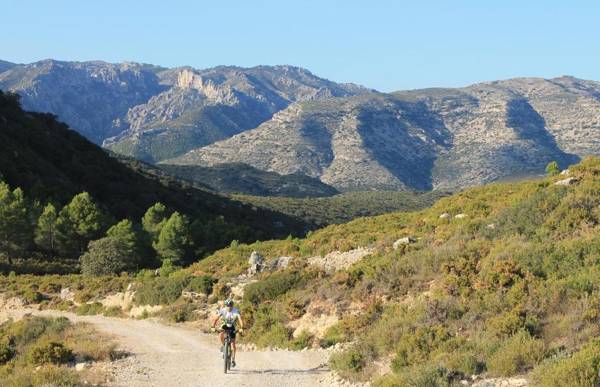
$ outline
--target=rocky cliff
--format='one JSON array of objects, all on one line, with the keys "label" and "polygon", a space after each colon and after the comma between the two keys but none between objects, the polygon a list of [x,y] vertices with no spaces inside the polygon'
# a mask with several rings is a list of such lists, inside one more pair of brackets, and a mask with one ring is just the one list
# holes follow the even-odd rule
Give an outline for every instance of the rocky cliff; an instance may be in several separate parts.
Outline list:
[{"label": "rocky cliff", "polygon": [[244,162],[260,169],[282,173],[304,173],[342,190],[352,190],[368,188],[395,189],[407,187],[421,189],[455,189],[515,176],[541,173],[548,161],[557,160],[563,166],[577,161],[581,156],[600,153],[600,83],[568,77],[549,79],[525,78],[479,84],[459,89],[429,89],[393,93],[388,95],[377,93],[351,97],[298,103],[289,107],[255,129],[191,152],[165,163],[212,165],[224,162]]}]

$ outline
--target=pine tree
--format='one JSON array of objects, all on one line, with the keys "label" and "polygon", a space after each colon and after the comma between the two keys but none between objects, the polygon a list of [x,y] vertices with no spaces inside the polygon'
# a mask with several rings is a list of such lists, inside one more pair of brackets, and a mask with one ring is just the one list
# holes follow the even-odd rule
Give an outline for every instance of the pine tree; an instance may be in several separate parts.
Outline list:
[{"label": "pine tree", "polygon": [[167,209],[161,202],[157,202],[147,210],[142,219],[142,224],[143,228],[151,237],[154,242],[160,233],[162,228],[165,224],[169,218],[169,214]]},{"label": "pine tree", "polygon": [[549,176],[554,176],[560,173],[560,169],[558,163],[555,161],[551,161],[553,162],[548,163],[546,167],[546,174]]},{"label": "pine tree", "polygon": [[96,239],[100,236],[105,228],[106,218],[95,204],[91,197],[86,191],[73,197],[70,203],[61,209],[57,221],[57,226],[59,247],[62,252],[70,256],[76,257],[84,251],[89,241]]},{"label": "pine tree", "polygon": [[134,224],[129,219],[125,219],[109,228],[105,237],[121,241],[125,251],[125,255],[128,257],[127,268],[138,268],[140,261],[140,239],[139,234],[135,228]]},{"label": "pine tree", "polygon": [[12,263],[12,257],[22,253],[29,247],[32,237],[32,228],[28,216],[28,207],[23,192],[19,187],[12,191],[9,186],[4,182],[0,182],[0,252],[4,252],[8,256],[9,263]]},{"label": "pine tree", "polygon": [[162,228],[157,240],[153,245],[158,254],[163,261],[167,259],[171,260],[174,264],[179,264],[183,263],[190,258],[193,243],[192,242],[189,221],[185,215],[174,212]]},{"label": "pine tree", "polygon": [[56,226],[58,215],[55,206],[49,202],[44,208],[42,213],[38,219],[34,240],[37,246],[44,250],[52,253],[56,251],[56,245],[57,233]]}]

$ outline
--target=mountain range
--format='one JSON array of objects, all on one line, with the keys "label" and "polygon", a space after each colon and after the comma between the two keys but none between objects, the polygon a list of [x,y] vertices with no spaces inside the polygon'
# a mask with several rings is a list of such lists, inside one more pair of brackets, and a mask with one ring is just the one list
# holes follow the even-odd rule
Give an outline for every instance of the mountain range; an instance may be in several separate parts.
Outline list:
[{"label": "mountain range", "polygon": [[[201,70],[185,67],[171,69],[139,63],[71,62],[46,60],[24,65],[0,62],[0,89],[20,93],[25,109],[51,112],[92,141],[118,153],[162,166],[173,165],[208,167],[245,164],[252,168],[282,175],[306,175],[341,191],[380,189],[454,190],[511,177],[541,173],[548,162],[555,159],[564,168],[584,156],[600,153],[600,83],[566,76],[553,79],[521,78],[483,83],[456,89],[428,89],[383,93],[353,84],[339,84],[316,76],[306,70],[291,66],[259,66],[251,68],[224,66]],[[185,168],[165,167],[173,171],[190,171]]]}]

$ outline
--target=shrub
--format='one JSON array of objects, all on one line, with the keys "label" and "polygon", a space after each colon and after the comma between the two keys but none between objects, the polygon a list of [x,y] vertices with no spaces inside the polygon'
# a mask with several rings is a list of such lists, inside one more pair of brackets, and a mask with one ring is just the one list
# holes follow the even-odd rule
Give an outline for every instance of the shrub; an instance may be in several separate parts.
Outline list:
[{"label": "shrub", "polygon": [[294,338],[291,343],[290,347],[295,350],[300,350],[309,347],[313,339],[313,335],[309,334],[311,333],[307,331],[302,331],[298,337]]},{"label": "shrub", "polygon": [[0,365],[2,365],[6,363],[11,360],[14,356],[15,355],[15,351],[14,349],[9,343],[5,342],[0,342]]},{"label": "shrub", "polygon": [[59,342],[51,341],[50,342],[39,344],[33,348],[32,348],[30,356],[31,361],[35,364],[43,364],[47,363],[58,364],[63,364],[71,361],[74,357],[72,350],[64,346],[64,344]]},{"label": "shrub", "polygon": [[158,277],[143,281],[136,290],[135,299],[136,304],[141,305],[153,305],[170,304],[174,302],[180,297],[182,292],[188,285],[192,277],[188,275],[184,275],[182,276]]},{"label": "shrub", "polygon": [[430,352],[439,346],[445,341],[450,339],[450,335],[446,329],[440,326],[433,327],[419,327],[414,330],[403,335],[397,345],[397,349],[396,356],[392,362],[392,369],[397,372],[403,367],[419,364],[428,360]]},{"label": "shrub", "polygon": [[248,339],[254,342],[260,347],[274,346],[275,347],[284,348],[288,346],[292,331],[285,324],[284,317],[282,313],[271,305],[260,305],[252,315],[253,322],[248,334]]},{"label": "shrub", "polygon": [[104,309],[103,305],[99,302],[95,302],[91,303],[88,303],[82,304],[75,309],[75,313],[78,315],[95,315],[100,314],[102,313]]},{"label": "shrub", "polygon": [[123,315],[123,311],[120,306],[112,306],[107,308],[103,311],[103,315],[109,317],[122,317]]},{"label": "shrub", "polygon": [[82,255],[80,259],[81,263],[81,268],[82,274],[94,276],[116,274],[122,271],[131,265],[131,258],[128,254],[128,248],[125,242],[120,239],[106,237],[101,239],[89,242],[88,251]]},{"label": "shrub", "polygon": [[274,273],[262,280],[255,283],[250,284],[245,287],[245,292],[244,299],[256,305],[266,300],[272,300],[288,291],[300,282],[302,278],[298,272],[281,272],[279,273]]},{"label": "shrub", "polygon": [[168,320],[177,323],[194,320],[195,318],[194,312],[195,308],[194,304],[188,303],[179,303],[181,304],[171,305],[163,309],[160,314]]},{"label": "shrub", "polygon": [[562,386],[585,387],[592,387],[600,385],[600,339],[593,339],[576,352],[569,358],[563,358],[553,359],[543,363],[534,369],[533,374],[533,379],[538,382],[540,386],[545,387]]},{"label": "shrub", "polygon": [[326,329],[319,343],[322,348],[327,348],[336,344],[347,340],[345,335],[342,330],[339,324],[336,324]]},{"label": "shrub", "polygon": [[195,276],[190,279],[188,285],[186,286],[186,290],[199,293],[203,293],[208,295],[212,293],[213,285],[216,281],[212,276],[208,275],[203,275],[199,276]]},{"label": "shrub", "polygon": [[342,377],[349,378],[354,378],[361,371],[362,371],[366,364],[366,360],[363,353],[355,347],[350,349],[332,354],[329,361],[331,368],[338,372]]},{"label": "shrub", "polygon": [[531,337],[529,333],[525,331],[521,331],[513,336],[502,344],[500,348],[491,356],[487,362],[487,369],[494,374],[501,376],[509,376],[532,368],[540,362],[544,357],[546,351],[544,343],[540,340]]}]

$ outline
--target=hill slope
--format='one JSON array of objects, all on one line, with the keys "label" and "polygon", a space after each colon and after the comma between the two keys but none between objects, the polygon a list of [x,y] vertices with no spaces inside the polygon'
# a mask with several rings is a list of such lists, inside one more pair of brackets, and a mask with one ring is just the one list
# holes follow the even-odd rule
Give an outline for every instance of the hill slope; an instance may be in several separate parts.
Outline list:
[{"label": "hill slope", "polygon": [[290,66],[259,66],[251,68],[228,67],[224,66],[202,70],[195,70],[188,67],[169,69],[144,64],[132,63],[113,64],[99,61],[75,62],[45,60],[36,63],[0,68],[0,89],[20,93],[25,109],[56,114],[64,122],[96,143],[106,142],[106,146],[122,154],[152,162],[176,156],[196,147],[203,146],[255,127],[292,102],[364,93],[369,90],[350,84],[339,84],[317,77],[306,70]]},{"label": "hill slope", "polygon": [[597,281],[600,269],[600,158],[588,158],[564,175],[517,183],[494,184],[468,190],[440,200],[429,209],[411,213],[398,213],[354,220],[348,224],[331,226],[313,233],[305,239],[292,239],[234,246],[220,251],[191,267],[189,272],[208,273],[229,281],[247,269],[247,258],[254,249],[264,256],[268,270],[256,276],[257,282],[245,285],[242,304],[245,319],[253,324],[245,336],[261,346],[331,345],[346,341],[347,348],[332,357],[331,364],[343,376],[356,380],[370,380],[381,386],[402,385],[424,386],[470,384],[472,379],[521,375],[541,386],[571,385],[584,386],[598,384],[600,289]]},{"label": "hill slope", "polygon": [[177,165],[159,164],[160,168],[171,175],[210,187],[217,192],[244,194],[261,196],[298,197],[298,198],[331,196],[339,193],[336,189],[323,183],[318,179],[299,174],[283,175],[272,172],[262,171],[248,165],[239,163],[232,164],[220,164],[213,167],[205,167],[188,165],[182,166]]},{"label": "hill slope", "polygon": [[408,187],[416,189],[454,189],[490,182],[507,176],[540,173],[549,161],[556,160],[563,166],[575,162],[582,156],[600,153],[600,124],[597,118],[600,113],[600,83],[567,77],[550,80],[527,78],[479,84],[460,89],[429,89],[389,94],[368,94],[359,96],[298,103],[291,106],[257,128],[165,162],[177,164],[212,165],[227,162],[243,162],[260,169],[282,173],[305,173],[341,190],[359,190],[367,188],[396,189]]},{"label": "hill slope", "polygon": [[51,199],[63,204],[78,192],[87,191],[97,200],[109,209],[113,216],[120,218],[126,217],[139,219],[148,207],[159,201],[172,208],[202,219],[211,219],[220,216],[233,225],[246,227],[249,233],[245,238],[261,238],[287,235],[291,232],[304,232],[304,224],[289,217],[268,211],[258,210],[221,196],[186,185],[166,176],[152,177],[133,163],[129,167],[111,157],[104,151],[58,121],[51,114],[29,113],[23,111],[14,97],[0,93],[0,173],[5,181],[14,187],[21,187],[29,194],[44,201]]}]

